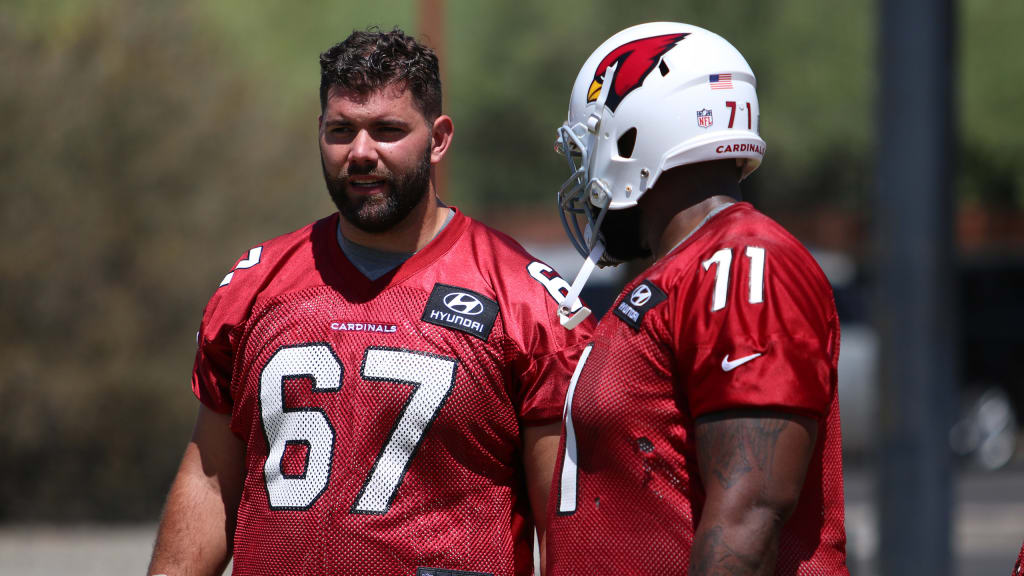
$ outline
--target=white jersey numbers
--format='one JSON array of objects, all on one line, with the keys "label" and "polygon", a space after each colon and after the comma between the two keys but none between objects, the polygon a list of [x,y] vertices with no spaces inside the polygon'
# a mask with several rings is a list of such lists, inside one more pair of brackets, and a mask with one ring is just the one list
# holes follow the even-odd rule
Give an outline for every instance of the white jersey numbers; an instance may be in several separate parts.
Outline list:
[{"label": "white jersey numbers", "polygon": [[[558,275],[552,268],[538,261],[534,261],[529,264],[527,268],[529,275],[543,285],[549,294],[559,305],[568,293],[571,287],[569,283]],[[570,311],[575,312],[582,307],[582,302],[577,299],[573,305]]]},{"label": "white jersey numbers", "polygon": [[[328,483],[332,463],[335,432],[322,410],[307,407],[288,410],[284,408],[284,385],[288,380],[312,379],[312,391],[317,392],[337,391],[340,387],[343,367],[327,344],[317,344],[280,349],[275,353],[261,373],[260,396],[261,419],[268,443],[269,451],[264,467],[264,475],[271,509],[305,510],[322,495]],[[282,466],[285,452],[289,445],[305,446],[308,450],[305,469],[300,475],[285,475]]]},{"label": "white jersey numbers", "polygon": [[745,254],[750,260],[749,295],[748,301],[753,304],[763,303],[764,268],[765,262],[765,248],[749,246],[745,250]]},{"label": "white jersey numbers", "polygon": [[730,269],[732,260],[732,249],[721,249],[713,254],[711,258],[703,262],[704,271],[708,271],[712,265],[717,265],[716,270],[715,283],[711,310],[714,312],[724,308],[726,304]]},{"label": "white jersey numbers", "polygon": [[565,515],[574,513],[577,508],[577,500],[578,452],[576,437],[572,419],[572,402],[578,380],[593,346],[592,343],[584,348],[570,382],[566,397],[563,413],[563,421],[565,433],[565,448],[561,470],[559,476],[559,514]]},{"label": "white jersey numbers", "polygon": [[[702,263],[703,269],[709,272],[711,267],[715,265],[715,279],[711,307],[712,312],[724,309],[727,303],[729,289],[730,271],[733,258],[732,249],[726,248],[717,251],[707,260]],[[745,256],[750,260],[748,302],[752,304],[759,304],[763,302],[764,271],[765,261],[765,249],[761,247],[748,246],[745,250]]]},{"label": "white jersey numbers", "polygon": [[[261,373],[260,388],[261,420],[269,448],[264,467],[264,475],[270,508],[274,510],[305,510],[314,504],[324,492],[329,481],[334,457],[335,431],[323,410],[313,407],[284,408],[285,383],[310,380],[313,393],[337,392],[341,387],[344,368],[329,345],[321,343],[281,348],[274,354]],[[371,347],[366,350],[360,376],[366,381],[395,383],[412,386],[414,390],[375,461],[352,508],[351,513],[383,514],[388,511],[424,434],[436,417],[454,385],[457,362],[450,358],[405,350]],[[300,472],[289,474],[284,471],[285,453],[289,446],[305,447],[305,465]]]},{"label": "white jersey numbers", "polygon": [[219,286],[222,287],[229,284],[233,278],[235,271],[243,269],[251,268],[259,263],[262,253],[263,246],[259,246],[251,249],[248,253],[247,257],[242,260],[236,265],[234,269],[225,276]]},{"label": "white jersey numbers", "polygon": [[452,388],[455,380],[456,362],[448,358],[403,350],[372,348],[367,350],[361,375],[366,380],[384,382],[395,382],[412,386],[415,390],[402,412],[388,440],[377,459],[352,511],[358,513],[384,514],[388,509],[425,431],[433,421]]}]

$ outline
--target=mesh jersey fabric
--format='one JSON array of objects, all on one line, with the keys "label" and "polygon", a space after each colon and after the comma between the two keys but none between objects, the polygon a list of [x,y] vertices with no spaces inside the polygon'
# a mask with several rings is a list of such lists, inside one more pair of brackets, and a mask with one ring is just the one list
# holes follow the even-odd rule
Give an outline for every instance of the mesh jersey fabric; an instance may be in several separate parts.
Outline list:
[{"label": "mesh jersey fabric", "polygon": [[522,474],[520,427],[557,421],[570,374],[590,326],[570,333],[558,325],[552,283],[561,280],[509,238],[459,213],[429,245],[390,273],[372,282],[357,272],[336,243],[337,214],[258,246],[242,258],[205,308],[193,376],[193,391],[205,406],[231,416],[231,428],[246,444],[246,471],[234,543],[234,573],[244,575],[331,574],[414,574],[422,567],[507,575],[532,574],[532,520]]},{"label": "mesh jersey fabric", "polygon": [[817,440],[797,508],[781,531],[776,574],[814,576],[846,574],[843,486],[837,384],[839,326],[830,285],[813,259],[797,240],[746,203],[736,203],[717,214],[666,256],[630,283],[595,329],[593,347],[586,349],[566,400],[561,448],[548,505],[547,563],[548,575],[613,574],[687,574],[692,542],[705,499],[694,442],[695,420],[702,415],[724,410],[755,407],[797,412],[818,419]]}]

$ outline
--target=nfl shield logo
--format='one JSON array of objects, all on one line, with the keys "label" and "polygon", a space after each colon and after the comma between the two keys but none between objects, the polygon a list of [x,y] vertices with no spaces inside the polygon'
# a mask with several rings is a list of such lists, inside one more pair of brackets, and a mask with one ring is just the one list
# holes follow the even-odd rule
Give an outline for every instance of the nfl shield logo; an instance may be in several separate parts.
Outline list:
[{"label": "nfl shield logo", "polygon": [[713,123],[712,110],[708,109],[704,109],[696,111],[698,126],[702,128],[706,128],[710,127]]}]

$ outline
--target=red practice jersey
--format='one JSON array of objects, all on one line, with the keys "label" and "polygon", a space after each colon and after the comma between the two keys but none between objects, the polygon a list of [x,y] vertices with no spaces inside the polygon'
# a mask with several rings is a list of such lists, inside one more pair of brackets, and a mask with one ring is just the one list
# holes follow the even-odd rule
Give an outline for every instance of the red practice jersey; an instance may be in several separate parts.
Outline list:
[{"label": "red practice jersey", "polygon": [[251,249],[224,280],[204,312],[192,382],[195,395],[210,409],[231,415],[231,428],[246,445],[246,473],[234,544],[234,571],[241,575],[354,574],[458,576],[532,574],[533,524],[522,471],[521,427],[556,422],[560,418],[565,391],[589,328],[570,332],[558,325],[556,297],[569,286],[548,267],[532,259],[515,241],[458,213],[432,242],[392,272],[376,281],[367,280],[345,257],[336,240],[337,214]]},{"label": "red practice jersey", "polygon": [[736,203],[714,215],[671,252],[628,285],[595,330],[593,346],[585,348],[566,398],[561,451],[550,496],[547,553],[548,575],[617,574],[687,574],[693,540],[705,500],[694,438],[696,418],[715,412],[753,407],[810,415],[818,420],[817,440],[798,505],[781,532],[776,574],[813,576],[846,575],[843,485],[837,381],[839,326],[831,288],[820,268],[803,246],[780,226],[745,203]]}]

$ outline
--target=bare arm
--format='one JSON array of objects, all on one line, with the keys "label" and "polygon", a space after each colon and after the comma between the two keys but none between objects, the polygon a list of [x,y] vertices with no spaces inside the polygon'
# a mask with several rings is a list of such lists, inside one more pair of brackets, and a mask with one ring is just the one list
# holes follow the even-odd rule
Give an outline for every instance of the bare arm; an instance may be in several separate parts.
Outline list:
[{"label": "bare arm", "polygon": [[560,437],[561,422],[541,426],[523,428],[523,456],[525,473],[530,502],[535,522],[540,550],[540,565],[543,571],[546,564],[546,533],[548,497],[553,477]]},{"label": "bare arm", "polygon": [[811,418],[778,412],[738,411],[711,415],[698,419],[696,429],[699,467],[707,498],[696,533],[691,556],[689,574],[693,576],[717,575],[758,576],[774,574],[781,528],[796,507],[816,440],[817,423]]},{"label": "bare arm", "polygon": [[191,441],[187,446],[176,477],[169,492],[148,573],[180,576],[221,575],[229,560],[237,509],[244,477],[244,446],[229,428],[230,417],[201,406]]}]

